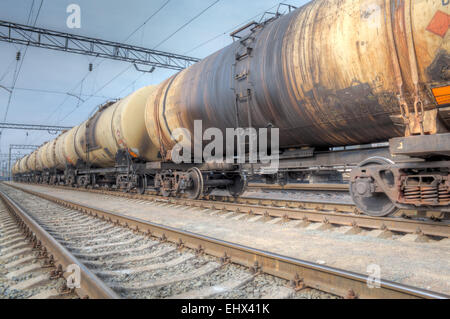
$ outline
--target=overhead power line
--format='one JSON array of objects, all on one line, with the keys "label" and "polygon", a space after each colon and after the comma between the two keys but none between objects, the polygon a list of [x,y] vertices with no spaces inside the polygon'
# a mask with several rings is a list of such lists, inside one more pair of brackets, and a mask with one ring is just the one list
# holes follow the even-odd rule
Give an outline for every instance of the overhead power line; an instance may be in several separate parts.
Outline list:
[{"label": "overhead power line", "polygon": [[[204,9],[198,14],[192,18],[182,26],[179,28],[168,37],[164,40],[154,47],[154,49],[156,48],[171,38],[177,33],[191,23],[196,19],[219,2],[221,0],[217,0],[214,2],[206,8]],[[98,90],[94,93],[96,94],[103,90],[108,85],[131,68],[131,65],[123,70],[115,76]],[[73,110],[65,116],[62,120],[64,120],[74,112],[76,110]],[[94,113],[97,108],[97,107],[98,106],[94,107],[90,114],[90,116]],[[164,4],[163,7],[165,6]]]},{"label": "overhead power line", "polygon": [[250,22],[263,15],[267,12],[276,8],[280,5],[278,4],[277,4],[273,6],[256,15],[237,25],[229,29],[224,32],[213,37],[201,43],[193,48],[189,50],[182,54],[187,54],[198,49],[199,48],[204,46],[219,38],[223,36],[229,36],[229,33],[235,30],[240,27],[245,25]]},{"label": "overhead power line", "polygon": [[7,129],[28,130],[49,131],[63,131],[71,129],[73,127],[59,126],[46,125],[28,124],[7,123],[0,123],[0,128],[3,129]]},{"label": "overhead power line", "polygon": [[[153,18],[168,5],[171,1],[172,0],[167,0],[164,4],[155,11],[149,18],[132,32],[128,35],[128,37],[122,42],[125,42],[129,40],[133,35],[141,29]],[[135,65],[136,70],[141,72],[139,73],[142,73],[130,84],[121,91],[118,96],[123,92],[129,87],[133,85],[146,74],[153,73],[155,69],[155,67],[150,68],[151,72],[141,70]],[[143,34],[142,32],[142,37],[143,37],[144,32]],[[142,43],[142,38],[141,40]]]},{"label": "overhead power line", "polygon": [[12,92],[12,90],[7,88],[7,87],[0,85],[0,89],[1,88],[5,90],[10,93]]},{"label": "overhead power line", "polygon": [[154,49],[158,48],[160,46],[164,43],[168,41],[170,39],[176,34],[199,17],[204,13],[217,4],[221,0],[217,0],[203,10],[198,14],[192,18],[187,22],[180,27],[174,32],[170,35],[155,46]]},{"label": "overhead power line", "polygon": [[127,38],[122,42],[124,42],[128,41],[131,37],[143,27],[155,16],[167,6],[171,1],[172,0],[168,0],[159,8],[148,18],[147,18],[145,22],[143,23],[127,36]]},{"label": "overhead power line", "polygon": [[37,47],[104,58],[140,64],[175,70],[182,70],[199,61],[197,58],[144,48],[126,44],[87,37],[40,28],[0,20],[0,41],[8,42]]},{"label": "overhead power line", "polygon": [[[14,90],[17,91],[26,91],[40,93],[48,94],[65,95],[76,97],[77,99],[84,96],[90,96],[100,98],[109,99],[113,99],[113,97],[109,97],[104,95],[93,95],[85,93],[80,95],[77,95],[73,93],[61,91],[41,89],[35,88],[15,87]],[[7,87],[0,85],[0,88],[4,89],[6,91],[10,92],[12,88],[11,87]]]},{"label": "overhead power line", "polygon": [[[16,61],[17,59],[16,67],[14,72],[12,88],[8,98],[8,100],[5,112],[3,119],[3,121],[6,121],[12,100],[13,95],[14,93],[14,89],[16,85],[18,78],[19,78],[22,67],[29,48],[28,43],[25,50],[25,51],[22,57],[21,59],[21,57],[20,50],[17,54]],[[41,0],[41,2],[34,21],[33,26],[34,27],[35,27],[41,11],[44,0]],[[28,16],[27,23],[30,23],[32,19],[32,14],[34,6],[35,1],[33,0],[31,8]],[[0,130],[0,139],[1,141],[3,131]],[[0,146],[1,148],[1,143]]]},{"label": "overhead power line", "polygon": [[[160,7],[148,18],[138,27],[127,36],[123,41],[124,43],[127,41],[137,32],[143,27],[153,18],[167,6],[171,1],[172,0],[168,0]],[[92,72],[87,72],[85,76],[83,77],[81,81],[79,81],[69,93],[73,92],[78,86],[82,85],[85,80],[91,73]],[[48,120],[52,117],[55,112],[67,102],[68,98],[67,98],[58,105],[47,119]],[[76,106],[76,107],[65,116],[64,119],[65,119],[73,113],[80,106],[78,102]],[[97,64],[95,69],[97,70],[104,60],[102,60]],[[89,95],[89,99],[92,97],[99,97],[94,94]],[[112,100],[114,98],[102,97],[108,100]],[[107,85],[112,82],[109,82],[105,85]],[[145,74],[144,72],[141,76]]]},{"label": "overhead power line", "polygon": [[[0,158],[8,158],[9,156],[9,154],[7,153],[0,153]],[[11,156],[18,157],[20,157],[24,155],[21,153],[14,153],[12,154],[11,155]]]},{"label": "overhead power line", "polygon": [[12,144],[8,147],[12,150],[34,150],[40,147],[39,145],[34,145],[16,144]]}]

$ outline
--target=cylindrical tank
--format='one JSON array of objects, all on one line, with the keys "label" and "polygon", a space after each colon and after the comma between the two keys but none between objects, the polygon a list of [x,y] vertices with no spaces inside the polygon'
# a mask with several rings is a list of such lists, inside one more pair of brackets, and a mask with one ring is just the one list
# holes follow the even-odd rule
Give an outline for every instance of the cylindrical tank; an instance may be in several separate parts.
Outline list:
[{"label": "cylindrical tank", "polygon": [[155,157],[159,151],[152,143],[147,133],[144,115],[148,97],[155,91],[156,86],[147,86],[135,92],[124,99],[118,104],[114,112],[112,120],[112,128],[117,146],[117,150],[122,149],[127,150],[132,157],[137,157],[148,161]]},{"label": "cylindrical tank", "polygon": [[38,171],[42,171],[48,167],[46,167],[44,166],[45,154],[48,143],[46,143],[44,144],[36,150],[36,170]]},{"label": "cylindrical tank", "polygon": [[[114,150],[113,146],[114,140],[110,126],[111,120],[112,111],[117,103],[116,103],[102,110],[95,114],[91,121],[86,121],[81,124],[75,135],[75,149],[85,163],[89,162],[92,166],[105,167],[114,166],[114,154],[112,153]],[[92,144],[89,148],[90,151],[88,155],[86,137],[87,131],[87,125],[91,128],[88,133],[91,136]]]},{"label": "cylindrical tank", "polygon": [[15,175],[19,173],[18,170],[18,165],[19,161],[16,161],[12,167],[11,171],[12,175]]},{"label": "cylindrical tank", "polygon": [[39,162],[43,170],[49,169],[46,157],[48,155],[46,155],[48,148],[50,142],[48,142],[41,146],[38,153],[39,158]]},{"label": "cylindrical tank", "polygon": [[308,146],[325,147],[380,142],[404,134],[404,129],[395,125],[390,116],[401,114],[397,96],[402,90],[410,108],[414,102],[416,81],[425,108],[435,108],[435,102],[424,88],[431,83],[449,83],[448,72],[441,72],[442,62],[448,67],[450,42],[447,24],[450,6],[442,0],[423,1],[403,0],[316,0],[268,24],[255,27],[250,37],[244,36],[234,43],[160,84],[149,98],[145,115],[148,132],[154,145],[164,153],[171,150],[175,144],[170,134],[179,127],[194,132],[194,120],[203,120],[203,130],[213,127],[225,132],[226,128],[247,127],[263,128],[270,127],[280,128],[280,148]]},{"label": "cylindrical tank", "polygon": [[26,166],[25,168],[26,158],[28,156],[23,157],[19,162],[18,169],[19,173],[21,173],[21,174],[26,172]]},{"label": "cylindrical tank", "polygon": [[43,145],[37,150],[37,170],[41,171],[49,168],[47,166],[46,163],[46,154],[49,143],[50,142],[48,142]]},{"label": "cylindrical tank", "polygon": [[27,161],[29,157],[29,155],[28,155],[24,157],[19,161],[19,172],[22,174],[27,173],[29,170],[27,165]]},{"label": "cylindrical tank", "polygon": [[149,138],[146,129],[144,115],[146,104],[148,98],[154,90],[155,86],[147,86],[133,93],[127,97],[115,103],[102,108],[89,120],[81,124],[75,135],[75,147],[77,152],[85,162],[88,160],[86,149],[87,141],[89,144],[89,162],[95,166],[104,167],[114,166],[118,150],[126,150],[132,157],[149,160],[158,154],[158,149],[154,147]]},{"label": "cylindrical tank", "polygon": [[27,172],[34,171],[38,170],[37,169],[37,151],[32,152],[27,158],[26,162],[26,166]]},{"label": "cylindrical tank", "polygon": [[67,132],[64,132],[56,138],[55,143],[55,154],[56,168],[61,170],[65,169],[66,165],[66,161],[64,151],[64,145],[65,137],[67,134]]},{"label": "cylindrical tank", "polygon": [[54,139],[47,144],[47,147],[45,151],[44,161],[44,165],[47,169],[51,169],[55,168],[56,164],[56,159],[55,148],[57,139]]},{"label": "cylindrical tank", "polygon": [[77,162],[82,159],[82,155],[77,153],[77,151],[75,147],[75,137],[78,130],[80,126],[76,126],[70,130],[65,134],[64,139],[62,143],[62,153],[66,164],[70,166],[76,166]]},{"label": "cylindrical tank", "polygon": [[39,151],[39,156],[41,164],[43,169],[50,169],[54,168],[55,164],[54,146],[56,141],[57,140],[52,140],[44,145],[43,147],[42,145],[42,150]]},{"label": "cylindrical tank", "polygon": [[18,160],[14,165],[13,169],[13,173],[14,175],[19,174],[20,174],[20,160]]},{"label": "cylindrical tank", "polygon": [[20,164],[23,158],[19,159],[16,163],[16,168],[17,174],[21,174],[21,169]]}]

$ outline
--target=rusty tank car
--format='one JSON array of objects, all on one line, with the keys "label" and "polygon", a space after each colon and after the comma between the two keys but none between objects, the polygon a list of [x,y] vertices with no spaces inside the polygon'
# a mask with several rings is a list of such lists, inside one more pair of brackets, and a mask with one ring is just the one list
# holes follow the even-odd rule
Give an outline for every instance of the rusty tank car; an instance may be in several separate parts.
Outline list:
[{"label": "rusty tank car", "polygon": [[[65,165],[63,182],[82,186],[106,186],[144,191],[152,187],[166,196],[186,194],[193,198],[199,198],[215,189],[228,189],[232,195],[239,196],[245,190],[248,176],[261,174],[269,182],[282,182],[301,175],[306,170],[332,170],[337,167],[354,167],[350,181],[350,192],[359,209],[373,216],[386,216],[401,208],[449,210],[450,198],[449,158],[450,154],[450,42],[448,28],[450,5],[442,0],[419,1],[403,0],[316,0],[285,15],[278,14],[266,21],[250,23],[231,34],[235,42],[147,91],[145,101],[136,102],[143,121],[139,121],[139,130],[132,133],[132,140],[144,140],[147,151],[140,153],[125,145],[117,148],[117,139],[109,136],[114,127],[114,110],[121,102],[102,107],[94,117],[65,134],[64,142],[56,141],[56,155],[61,144],[66,150],[65,163],[59,162],[59,173]],[[203,130],[217,128],[224,132],[227,128],[279,128],[280,163],[276,173],[266,171],[263,164],[241,164],[201,163],[189,165],[172,163],[172,152],[177,143],[191,139],[191,144],[204,143],[194,132],[196,119],[202,121]],[[175,139],[172,132],[183,127],[191,134]],[[389,146],[347,147],[389,141]]]},{"label": "rusty tank car", "polygon": [[[448,14],[450,9],[439,1],[315,1],[291,14],[280,18],[275,22],[264,26],[252,24],[234,34],[238,41],[189,68],[175,75],[160,85],[149,99],[146,114],[146,121],[152,142],[164,152],[171,151],[175,143],[170,133],[181,127],[194,131],[194,120],[201,119],[205,128],[214,127],[224,130],[235,127],[280,128],[280,148],[358,145],[383,141],[404,135],[404,129],[398,125],[400,110],[399,97],[406,114],[419,98],[423,109],[436,111],[436,101],[427,88],[431,83],[444,84],[449,80],[448,71],[441,73],[444,65],[448,66],[450,46],[448,35],[440,36],[428,30],[430,24],[440,12]],[[426,134],[437,133],[438,127],[426,127]],[[419,129],[413,126],[413,135]]]}]

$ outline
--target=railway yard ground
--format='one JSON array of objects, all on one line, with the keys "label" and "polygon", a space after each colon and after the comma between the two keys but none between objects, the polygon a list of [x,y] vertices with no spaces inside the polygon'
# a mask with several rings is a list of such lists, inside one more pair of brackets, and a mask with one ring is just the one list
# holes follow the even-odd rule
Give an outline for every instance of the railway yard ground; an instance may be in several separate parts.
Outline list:
[{"label": "railway yard ground", "polygon": [[[189,246],[181,239],[178,243],[163,232],[156,240],[146,237],[141,225],[160,225],[183,232],[262,251],[320,266],[361,274],[363,283],[373,267],[378,267],[382,280],[415,288],[442,296],[450,296],[450,226],[446,220],[406,219],[400,217],[388,219],[382,226],[358,227],[358,218],[377,219],[345,213],[333,212],[321,222],[314,222],[291,213],[287,219],[272,215],[271,209],[289,210],[293,208],[265,206],[271,214],[258,213],[260,206],[248,203],[251,213],[233,206],[218,198],[197,204],[152,196],[147,197],[117,192],[105,192],[15,183],[2,183],[0,190],[20,205],[86,266],[122,298],[300,298],[330,298],[371,297],[358,294],[353,287],[339,287],[339,280],[329,285],[300,276],[292,274],[280,276],[277,272],[265,271],[263,262],[250,268],[229,254],[231,263],[225,263],[220,251],[214,256],[197,253],[207,248],[201,244],[185,251],[179,249],[181,245]],[[50,289],[49,297],[60,296],[52,285],[17,293],[15,285],[34,283],[33,278],[42,278],[42,271],[34,264],[29,265],[30,253],[21,238],[10,232],[12,225],[3,218],[0,247],[2,297],[38,297]],[[111,214],[125,221],[126,229],[115,229],[108,218],[96,219],[81,214],[90,210]],[[332,219],[333,214],[345,216],[341,225]],[[408,224],[411,230],[404,226],[396,226],[395,222]],[[414,227],[424,229],[426,233],[413,231]],[[315,213],[327,215],[326,210]],[[381,293],[377,298],[390,295]],[[349,218],[355,220],[348,226]],[[312,213],[309,208],[302,212]],[[81,212],[74,210],[76,205]],[[64,220],[66,213],[69,221]]]}]

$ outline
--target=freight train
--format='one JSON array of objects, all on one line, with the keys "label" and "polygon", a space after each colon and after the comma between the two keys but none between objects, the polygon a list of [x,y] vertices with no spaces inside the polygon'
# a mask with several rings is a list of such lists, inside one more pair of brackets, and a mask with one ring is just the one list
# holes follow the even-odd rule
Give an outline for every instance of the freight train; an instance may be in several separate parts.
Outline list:
[{"label": "freight train", "polygon": [[[239,196],[245,191],[249,176],[259,175],[272,184],[302,177],[306,172],[333,172],[337,167],[352,168],[349,188],[354,201],[360,210],[372,216],[388,216],[399,208],[450,211],[450,45],[449,32],[450,6],[447,0],[316,0],[285,15],[278,14],[266,21],[250,23],[231,34],[235,42],[156,86],[146,87],[121,100],[102,105],[94,116],[18,161],[11,170],[16,181],[140,191],[155,189],[165,196],[182,196],[200,198],[216,189],[226,189],[234,196]],[[202,121],[204,131],[209,128],[279,128],[279,169],[275,172],[266,169],[262,163],[205,162],[193,164],[175,164],[170,153],[179,141],[171,134],[180,127],[193,133],[196,119]],[[378,146],[348,147],[387,142]],[[192,134],[192,140],[198,139],[198,134]]]}]

